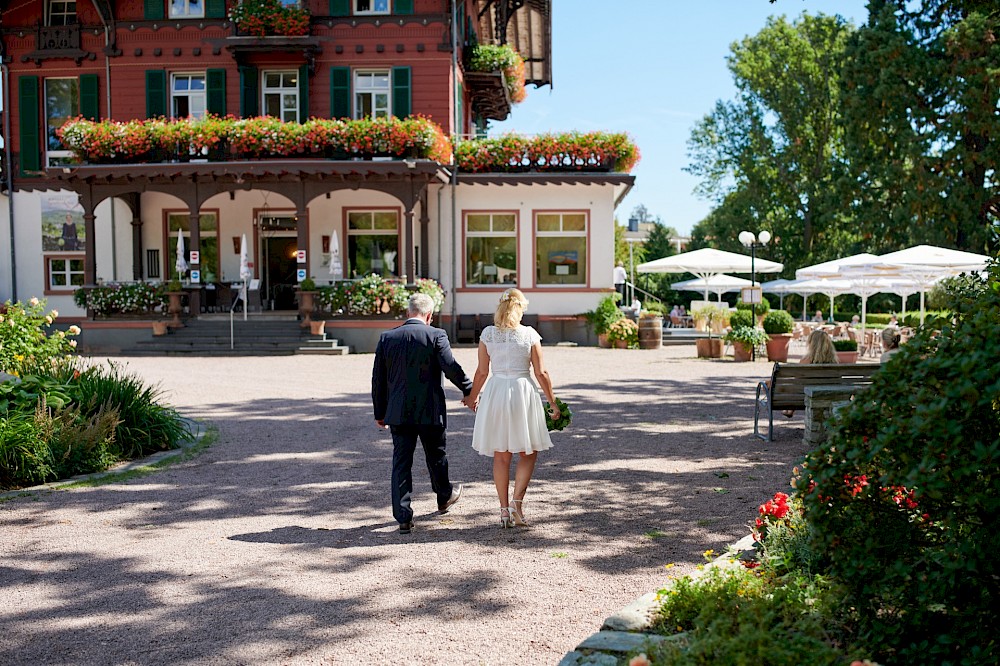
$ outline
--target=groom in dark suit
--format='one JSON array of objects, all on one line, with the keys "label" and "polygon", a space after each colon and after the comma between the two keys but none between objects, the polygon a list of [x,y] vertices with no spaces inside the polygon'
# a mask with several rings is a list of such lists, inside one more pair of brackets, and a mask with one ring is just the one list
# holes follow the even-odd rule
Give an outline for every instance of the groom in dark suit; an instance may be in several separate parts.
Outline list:
[{"label": "groom in dark suit", "polygon": [[439,513],[444,513],[460,498],[462,485],[453,486],[449,480],[445,433],[447,421],[447,408],[442,382],[442,372],[464,395],[462,403],[472,408],[468,401],[472,383],[453,356],[445,331],[430,326],[433,310],[433,300],[425,294],[417,293],[410,297],[408,305],[408,319],[403,325],[382,334],[376,349],[372,381],[372,395],[375,422],[381,427],[389,427],[393,438],[392,491],[393,514],[401,534],[408,534],[412,528],[413,512],[411,506],[413,457],[418,437],[422,443],[433,489],[437,497]]}]

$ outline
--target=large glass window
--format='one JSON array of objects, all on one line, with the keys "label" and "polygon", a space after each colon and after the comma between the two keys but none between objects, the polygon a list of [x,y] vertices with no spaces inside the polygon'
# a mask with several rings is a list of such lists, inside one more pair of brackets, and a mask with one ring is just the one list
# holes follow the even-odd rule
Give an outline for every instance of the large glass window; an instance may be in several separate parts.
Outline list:
[{"label": "large glass window", "polygon": [[[213,213],[203,213],[200,217],[200,263],[197,267],[201,272],[201,283],[215,282],[219,275],[218,231],[217,215]],[[172,279],[176,275],[177,241],[178,229],[184,237],[186,254],[191,251],[190,232],[190,215],[186,212],[168,213],[167,220],[167,251],[165,259],[166,265],[165,275]],[[183,258],[189,260],[189,254]]]},{"label": "large glass window", "polygon": [[389,0],[354,0],[354,14],[389,14]]},{"label": "large glass window", "polygon": [[172,74],[171,81],[172,117],[177,118],[202,118],[206,112],[206,87],[205,76],[202,72],[197,74]]},{"label": "large glass window", "polygon": [[47,25],[52,26],[63,26],[77,23],[76,8],[76,0],[49,0],[48,5],[48,10]]},{"label": "large glass window", "polygon": [[54,289],[64,289],[84,286],[84,258],[53,258],[47,258],[48,264],[49,288]]},{"label": "large glass window", "polygon": [[466,285],[517,285],[517,253],[516,216],[512,213],[467,213],[465,217],[466,237]]},{"label": "large glass window", "polygon": [[265,115],[275,117],[287,122],[299,122],[298,111],[299,107],[298,94],[298,73],[295,71],[263,72],[263,106]]},{"label": "large glass window", "polygon": [[56,130],[63,125],[66,121],[79,115],[79,84],[77,78],[46,78],[45,83],[46,143],[46,157],[48,166],[57,166],[69,163],[72,157],[72,153],[66,150],[56,134]]},{"label": "large glass window", "polygon": [[546,213],[537,213],[535,218],[536,226],[536,244],[537,252],[536,285],[585,285],[587,281],[587,225],[588,221],[586,213]]},{"label": "large glass window", "polygon": [[390,117],[390,75],[388,71],[363,71],[355,72],[355,119]]},{"label": "large glass window", "polygon": [[205,16],[204,0],[170,0],[169,5],[169,18],[201,18]]},{"label": "large glass window", "polygon": [[398,229],[399,231],[399,213],[393,209],[383,211],[348,211],[348,274],[353,278],[359,278],[369,274],[377,274],[387,278],[398,276],[400,267]]}]

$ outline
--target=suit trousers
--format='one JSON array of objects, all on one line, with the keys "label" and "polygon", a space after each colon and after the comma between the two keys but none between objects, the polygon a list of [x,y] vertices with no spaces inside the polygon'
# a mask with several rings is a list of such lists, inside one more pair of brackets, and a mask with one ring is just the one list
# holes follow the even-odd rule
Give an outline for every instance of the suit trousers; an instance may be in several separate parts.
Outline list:
[{"label": "suit trousers", "polygon": [[446,444],[445,427],[426,425],[397,425],[390,427],[394,445],[392,467],[392,506],[394,519],[400,523],[410,522],[414,514],[411,508],[412,484],[412,464],[418,436],[423,446],[432,488],[437,497],[438,506],[443,505],[452,495],[452,486],[448,474],[448,463],[445,450]]}]

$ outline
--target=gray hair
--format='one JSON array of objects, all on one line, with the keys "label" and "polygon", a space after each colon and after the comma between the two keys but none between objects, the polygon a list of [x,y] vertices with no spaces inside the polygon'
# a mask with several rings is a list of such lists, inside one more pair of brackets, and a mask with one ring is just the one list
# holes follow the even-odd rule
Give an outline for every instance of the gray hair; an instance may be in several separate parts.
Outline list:
[{"label": "gray hair", "polygon": [[414,293],[409,297],[408,304],[408,315],[415,316],[425,316],[433,312],[434,306],[433,300],[429,295],[422,293]]}]

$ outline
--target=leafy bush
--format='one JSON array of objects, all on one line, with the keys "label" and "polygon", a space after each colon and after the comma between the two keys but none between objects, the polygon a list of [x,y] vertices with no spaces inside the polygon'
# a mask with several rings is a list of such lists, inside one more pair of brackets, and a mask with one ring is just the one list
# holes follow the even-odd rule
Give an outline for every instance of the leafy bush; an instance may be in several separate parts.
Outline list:
[{"label": "leafy bush", "polygon": [[996,372],[1000,343],[1000,267],[992,265],[988,280],[954,295],[955,324],[945,324],[937,336],[923,328],[876,374],[866,395],[841,411],[826,445],[807,454],[804,474],[797,482],[818,551],[829,556],[831,571],[845,586],[844,604],[859,636],[879,651],[878,660],[904,664],[998,663],[1000,650],[991,621],[1000,602],[1000,572],[995,555],[1000,547],[1000,466],[1000,380]]},{"label": "leafy bush", "polygon": [[867,313],[865,321],[866,325],[888,325],[892,314],[872,313]]},{"label": "leafy bush", "polygon": [[615,321],[608,327],[607,334],[609,342],[625,342],[629,348],[638,348],[639,342],[638,329],[638,324],[632,319],[626,317],[622,317]]},{"label": "leafy bush", "polygon": [[440,312],[445,300],[445,293],[443,287],[436,280],[428,278],[418,278],[415,282],[417,292],[430,296],[434,304],[434,312]]},{"label": "leafy bush", "polygon": [[46,332],[58,315],[58,311],[45,312],[45,302],[33,297],[27,303],[7,301],[0,309],[0,370],[20,377],[39,370],[45,371],[70,359],[77,342],[71,338],[81,332],[77,326],[71,326],[67,332],[60,331]]},{"label": "leafy bush", "polygon": [[656,314],[660,316],[666,317],[669,312],[667,307],[665,304],[654,301],[651,301],[645,304],[645,310]]},{"label": "leafy bush", "polygon": [[618,300],[622,297],[617,293],[612,293],[602,298],[599,302],[595,310],[587,312],[584,316],[589,324],[593,327],[594,331],[597,335],[606,335],[611,325],[625,316],[617,304]]},{"label": "leafy bush", "polygon": [[[7,488],[37,484],[53,478],[54,459],[46,437],[45,421],[40,422],[35,411],[10,411],[0,419],[0,488]],[[41,413],[45,414],[44,406]]]},{"label": "leafy bush", "polygon": [[766,296],[762,296],[761,303],[755,305],[749,303],[737,302],[735,307],[739,310],[753,310],[755,315],[762,316],[766,314],[770,309],[770,303]]},{"label": "leafy bush", "polygon": [[[937,329],[949,324],[954,316],[953,312],[945,310],[933,311],[925,311],[925,320],[924,325],[930,328]],[[907,327],[916,328],[920,326],[920,313],[919,312],[908,312],[901,320],[901,324]]]},{"label": "leafy bush", "polygon": [[321,309],[337,314],[352,316],[386,315],[401,316],[407,311],[409,293],[402,283],[387,280],[373,273],[359,280],[341,282],[333,287],[323,287],[318,289],[319,293],[318,300]]},{"label": "leafy bush", "polygon": [[767,313],[764,317],[762,322],[762,326],[765,332],[770,335],[791,333],[795,325],[794,320],[790,314],[783,310],[774,310]]},{"label": "leafy bush", "polygon": [[124,284],[111,284],[99,287],[77,289],[74,293],[74,301],[80,307],[92,310],[95,314],[103,316],[122,314],[151,314],[157,309],[163,309],[167,301],[164,286],[140,282]]},{"label": "leafy bush", "polygon": [[763,331],[754,327],[748,326],[740,326],[733,328],[724,335],[723,339],[728,342],[737,343],[747,346],[755,346],[765,344],[768,340],[767,334]]},{"label": "leafy bush", "polygon": [[731,313],[729,321],[731,328],[754,327],[755,323],[755,319],[753,313],[748,309],[738,309],[736,311]]},{"label": "leafy bush", "polygon": [[857,351],[858,347],[857,341],[848,339],[834,339],[833,342],[834,350],[842,352],[852,352]]}]

